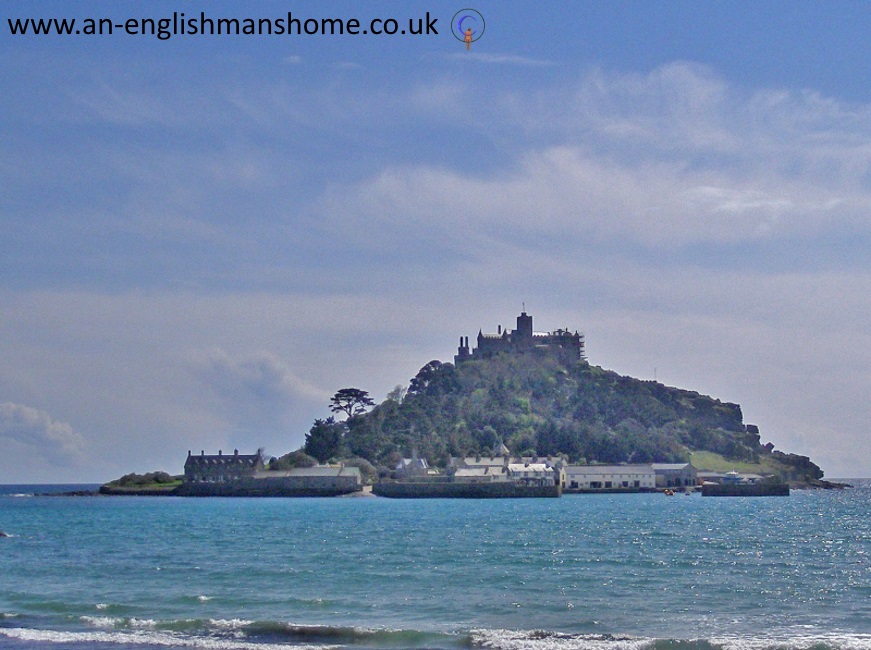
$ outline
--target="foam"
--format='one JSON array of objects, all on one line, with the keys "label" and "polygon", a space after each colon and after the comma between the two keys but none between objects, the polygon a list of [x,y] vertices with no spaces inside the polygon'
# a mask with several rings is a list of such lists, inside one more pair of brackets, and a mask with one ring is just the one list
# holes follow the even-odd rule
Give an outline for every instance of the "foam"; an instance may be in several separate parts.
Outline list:
[{"label": "foam", "polygon": [[790,633],[779,636],[747,637],[720,637],[708,639],[655,639],[626,636],[565,634],[540,630],[497,630],[472,630],[471,635],[472,646],[497,650],[668,650],[678,647],[687,650],[871,650],[871,634],[824,634]]},{"label": "foam", "polygon": [[103,631],[77,632],[15,628],[0,628],[0,638],[4,637],[25,641],[64,644],[72,643],[85,644],[115,644],[122,646],[148,645],[175,648],[193,648],[207,650],[264,650],[265,646],[272,650],[323,650],[329,648],[337,650],[341,646],[303,646],[296,644],[270,644],[254,643],[231,639],[218,639],[206,637],[191,637],[159,632],[109,632]]},{"label": "foam", "polygon": [[582,635],[568,634],[539,630],[507,630],[503,629],[483,630],[471,631],[472,646],[502,650],[643,650],[654,647],[654,640],[627,636],[595,635]]},{"label": "foam", "polygon": [[791,634],[787,637],[757,637],[717,638],[711,639],[711,643],[720,647],[724,650],[824,650],[828,648],[836,650],[871,650],[871,634],[828,633],[830,634]]}]

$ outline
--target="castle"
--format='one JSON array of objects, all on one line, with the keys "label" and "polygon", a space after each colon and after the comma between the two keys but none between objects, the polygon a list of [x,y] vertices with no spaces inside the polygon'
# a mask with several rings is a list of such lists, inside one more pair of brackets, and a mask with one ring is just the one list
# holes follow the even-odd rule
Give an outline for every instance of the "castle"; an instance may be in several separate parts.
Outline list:
[{"label": "castle", "polygon": [[489,358],[499,353],[518,353],[533,351],[555,354],[571,360],[585,359],[585,348],[584,335],[576,331],[572,332],[567,329],[560,329],[546,333],[533,331],[533,318],[524,311],[517,318],[517,328],[512,331],[498,326],[497,333],[483,333],[480,329],[477,338],[477,347],[470,350],[468,337],[461,337],[458,352],[454,359],[456,365],[471,359]]}]

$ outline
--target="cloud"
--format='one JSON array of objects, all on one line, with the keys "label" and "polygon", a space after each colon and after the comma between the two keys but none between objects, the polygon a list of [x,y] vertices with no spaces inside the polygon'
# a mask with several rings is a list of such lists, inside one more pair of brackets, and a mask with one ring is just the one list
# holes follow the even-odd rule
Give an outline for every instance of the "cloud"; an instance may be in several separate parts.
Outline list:
[{"label": "cloud", "polygon": [[283,418],[297,403],[309,401],[328,401],[329,394],[300,379],[281,361],[272,353],[262,352],[232,357],[219,347],[214,349],[191,351],[188,356],[188,364],[198,382],[214,396],[220,409],[240,426],[246,428]]},{"label": "cloud", "polygon": [[[871,223],[866,217],[871,201],[866,175],[871,171],[871,107],[845,106],[811,93],[760,91],[753,93],[734,88],[702,66],[675,63],[641,76],[592,71],[568,92],[547,90],[527,100],[509,94],[490,102],[489,122],[523,117],[522,137],[514,138],[501,164],[479,172],[438,164],[391,164],[353,185],[333,185],[322,200],[323,219],[337,229],[365,225],[357,234],[364,243],[373,232],[386,249],[394,249],[410,236],[434,239],[460,255],[482,251],[495,239],[531,249],[552,249],[553,239],[576,243],[572,251],[633,246],[665,251],[688,246],[766,244],[827,236],[871,235]],[[429,94],[417,88],[413,97],[440,97],[440,85]]]},{"label": "cloud", "polygon": [[[312,419],[325,416],[329,395],[344,385],[360,386],[377,396],[409,378],[430,358],[450,359],[458,336],[509,324],[524,300],[540,328],[585,328],[592,362],[623,372],[663,380],[738,402],[779,448],[816,455],[828,467],[861,467],[868,408],[856,406],[871,387],[863,297],[871,291],[867,247],[871,234],[871,108],[807,92],[737,87],[703,66],[675,62],[641,75],[594,69],[569,83],[503,86],[421,73],[414,80],[373,88],[340,74],[303,92],[283,80],[202,89],[209,121],[182,116],[191,133],[168,120],[164,140],[131,148],[127,139],[92,145],[103,154],[94,160],[68,156],[83,171],[80,195],[67,194],[53,221],[32,216],[46,179],[58,176],[57,188],[69,187],[70,175],[37,156],[12,166],[22,170],[7,207],[28,206],[11,222],[6,269],[27,279],[3,290],[0,380],[14,403],[38,403],[87,429],[89,446],[105,449],[124,471],[170,467],[190,448],[269,446],[282,452],[297,444]],[[131,92],[119,87],[120,97],[98,91],[92,98],[123,112]],[[242,117],[239,129],[225,130],[229,117]]]},{"label": "cloud", "polygon": [[86,443],[84,437],[73,429],[69,423],[55,420],[46,412],[29,406],[10,402],[0,403],[0,439],[7,439],[23,445],[32,452],[50,460],[55,464],[60,465],[70,462],[79,463],[83,458]]},{"label": "cloud", "polygon": [[167,105],[152,94],[144,93],[139,89],[125,90],[104,81],[95,81],[85,93],[80,89],[69,89],[69,95],[72,103],[80,108],[81,112],[93,119],[117,126],[134,127],[157,124],[165,127],[178,123],[178,119]]}]

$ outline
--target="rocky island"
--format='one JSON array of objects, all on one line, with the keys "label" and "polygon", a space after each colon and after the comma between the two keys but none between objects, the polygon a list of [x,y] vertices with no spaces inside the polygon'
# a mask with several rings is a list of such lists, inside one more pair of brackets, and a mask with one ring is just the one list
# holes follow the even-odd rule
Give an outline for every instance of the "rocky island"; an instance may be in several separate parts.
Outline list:
[{"label": "rocky island", "polygon": [[[823,479],[823,471],[807,457],[776,450],[773,443],[762,443],[759,428],[744,422],[740,406],[692,391],[620,375],[587,362],[584,334],[567,328],[535,333],[531,315],[520,313],[515,330],[499,327],[495,333],[479,331],[474,348],[462,337],[453,363],[434,360],[424,365],[407,386],[399,385],[378,405],[362,389],[348,387],[337,392],[329,407],[344,420],[328,417],[314,422],[301,449],[279,459],[233,454],[246,468],[242,473],[229,471],[232,455],[188,455],[184,476],[147,489],[147,493],[182,494],[320,494],[356,491],[363,483],[380,482],[376,492],[389,493],[391,481],[488,482],[495,480],[489,469],[470,470],[482,458],[494,458],[502,479],[514,477],[531,485],[529,477],[521,478],[523,465],[540,464],[537,486],[556,485],[571,491],[572,485],[559,468],[576,466],[575,490],[673,488],[657,478],[656,466],[692,467],[694,474],[679,486],[715,481],[731,470],[756,479],[799,487],[833,487]],[[642,468],[607,474],[606,467]],[[622,479],[596,479],[596,475],[622,475]],[[104,493],[119,493],[119,486],[108,485]]]}]

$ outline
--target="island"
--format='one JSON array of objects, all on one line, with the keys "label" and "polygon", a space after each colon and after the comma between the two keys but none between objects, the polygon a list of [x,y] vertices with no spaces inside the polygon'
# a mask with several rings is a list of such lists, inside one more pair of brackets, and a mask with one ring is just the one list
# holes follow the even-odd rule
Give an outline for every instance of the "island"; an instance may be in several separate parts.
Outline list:
[{"label": "island", "polygon": [[740,406],[689,390],[625,376],[587,362],[585,335],[568,327],[536,333],[531,316],[522,311],[513,330],[499,326],[493,334],[479,330],[474,346],[462,335],[453,363],[431,360],[406,385],[399,384],[377,405],[362,388],[340,388],[329,403],[333,415],[315,420],[301,448],[280,458],[268,458],[261,450],[256,454],[188,452],[184,475],[158,485],[126,486],[106,484],[104,494],[137,493],[201,496],[333,496],[359,493],[369,484],[376,495],[399,497],[457,496],[474,497],[558,496],[565,493],[695,490],[706,485],[726,485],[721,494],[788,494],[788,487],[838,487],[824,480],[822,470],[807,457],[777,450],[772,442],[762,443],[758,426],[744,422]]}]

